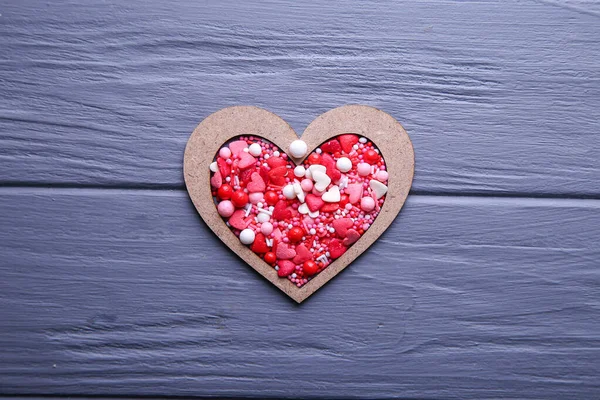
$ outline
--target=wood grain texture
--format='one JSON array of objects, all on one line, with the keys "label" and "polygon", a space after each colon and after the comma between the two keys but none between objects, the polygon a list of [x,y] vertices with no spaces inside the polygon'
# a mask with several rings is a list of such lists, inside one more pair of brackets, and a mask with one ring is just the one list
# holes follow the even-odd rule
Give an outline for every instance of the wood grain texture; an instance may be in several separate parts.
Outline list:
[{"label": "wood grain texture", "polygon": [[361,103],[381,108],[402,122],[414,141],[417,157],[414,193],[522,194],[599,197],[600,166],[599,162],[600,58],[600,8],[597,1],[427,1],[402,4],[390,1],[356,2],[214,1],[124,1],[49,2],[35,1],[4,2],[0,10],[0,182],[9,185],[61,185],[161,187],[184,188],[181,170],[182,150],[189,134],[201,119],[224,106],[250,104],[266,108],[285,118],[299,133],[318,114],[342,104]]},{"label": "wood grain texture", "polygon": [[505,398],[597,398],[600,393],[600,276],[598,272],[600,225],[600,202],[593,200],[551,200],[462,198],[411,196],[399,218],[373,247],[335,279],[299,307],[232,254],[202,223],[184,191],[4,189],[0,190],[0,253],[3,257],[0,267],[0,387],[3,394],[11,393],[310,397]]},{"label": "wood grain texture", "polygon": [[[415,193],[577,197],[599,198],[600,2],[595,0],[424,1],[402,4],[388,0],[364,2],[207,1],[2,1],[0,12],[0,395],[212,396],[297,397],[508,398],[531,399],[600,398],[600,217],[598,200],[409,196],[405,209],[381,240],[330,284],[299,307],[279,293],[231,253],[204,226],[183,189],[181,166],[186,139],[200,120],[220,108],[238,104],[258,105],[279,114],[299,133],[320,113],[346,103],[366,103],[390,113],[406,127],[416,149]],[[175,191],[104,189],[108,187],[179,189]],[[88,189],[25,188],[34,185]]]}]

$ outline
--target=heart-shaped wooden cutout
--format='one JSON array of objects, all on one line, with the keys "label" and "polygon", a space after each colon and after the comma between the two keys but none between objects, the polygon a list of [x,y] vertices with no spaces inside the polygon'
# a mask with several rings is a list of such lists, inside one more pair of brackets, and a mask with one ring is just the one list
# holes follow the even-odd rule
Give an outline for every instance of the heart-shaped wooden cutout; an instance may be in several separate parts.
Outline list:
[{"label": "heart-shaped wooden cutout", "polygon": [[[188,140],[184,157],[184,177],[188,192],[199,214],[214,233],[233,251],[263,276],[297,302],[302,302],[340,272],[369,247],[391,224],[401,209],[408,195],[414,175],[414,150],[409,137],[400,123],[387,113],[372,107],[360,105],[346,105],[329,111],[316,118],[305,130],[301,138],[308,146],[307,155],[323,143],[341,134],[351,133],[368,138],[379,150],[385,161],[389,175],[386,199],[377,217],[371,226],[352,247],[307,283],[299,288],[289,280],[278,276],[277,271],[241,242],[225,223],[217,211],[211,191],[209,166],[223,144],[238,136],[245,135],[259,136],[277,145],[280,149],[287,150],[290,143],[299,138],[291,126],[278,116],[266,110],[252,106],[236,106],[223,109],[211,114],[198,125]],[[290,159],[298,165],[305,158],[295,158],[288,154]]]}]

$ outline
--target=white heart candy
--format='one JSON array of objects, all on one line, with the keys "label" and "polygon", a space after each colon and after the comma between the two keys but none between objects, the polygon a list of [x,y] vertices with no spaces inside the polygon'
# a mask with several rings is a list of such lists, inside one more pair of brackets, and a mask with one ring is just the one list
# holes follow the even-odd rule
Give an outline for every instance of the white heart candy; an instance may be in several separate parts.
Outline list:
[{"label": "white heart candy", "polygon": [[384,184],[376,180],[370,180],[369,185],[376,195],[377,199],[379,199],[384,196],[387,192],[388,191],[388,187]]},{"label": "white heart candy", "polygon": [[340,191],[338,186],[332,186],[332,188],[328,191],[322,195],[322,200],[326,202],[333,203],[339,202],[341,198],[341,196]]},{"label": "white heart candy", "polygon": [[310,169],[310,168],[305,170],[305,174],[304,177],[308,179],[312,179],[312,173]]},{"label": "white heart candy", "polygon": [[294,199],[296,196],[296,194],[294,186],[292,184],[288,184],[283,188],[282,192],[285,198],[289,200]]},{"label": "white heart candy", "polygon": [[320,192],[325,191],[327,187],[331,182],[331,178],[324,172],[318,171],[320,170],[316,170],[312,172],[312,177],[315,182],[314,186],[316,190]]},{"label": "white heart candy", "polygon": [[309,171],[312,173],[314,173],[316,171],[323,172],[321,173],[326,173],[326,167],[322,165],[318,164],[314,164],[309,167]]},{"label": "white heart candy", "polygon": [[298,207],[298,212],[301,214],[308,214],[310,211],[307,204],[305,202]]},{"label": "white heart candy", "polygon": [[304,203],[305,201],[305,194],[301,187],[301,186],[298,182],[294,182],[293,185],[293,186],[296,196],[301,203]]}]

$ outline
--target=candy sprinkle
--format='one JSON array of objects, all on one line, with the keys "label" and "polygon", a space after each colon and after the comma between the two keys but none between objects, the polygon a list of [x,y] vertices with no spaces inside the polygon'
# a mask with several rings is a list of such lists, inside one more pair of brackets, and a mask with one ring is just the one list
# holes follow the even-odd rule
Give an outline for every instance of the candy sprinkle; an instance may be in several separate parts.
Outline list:
[{"label": "candy sprinkle", "polygon": [[[384,159],[379,150],[368,139],[352,134],[343,134],[322,144],[299,165],[295,166],[277,146],[261,137],[241,136],[229,142],[220,149],[210,167],[212,193],[219,214],[237,237],[276,271],[282,279],[288,279],[298,287],[302,286],[340,257],[370,228],[380,211],[386,197],[388,176]],[[297,140],[291,148],[294,157],[301,157],[306,153],[305,144]]]}]

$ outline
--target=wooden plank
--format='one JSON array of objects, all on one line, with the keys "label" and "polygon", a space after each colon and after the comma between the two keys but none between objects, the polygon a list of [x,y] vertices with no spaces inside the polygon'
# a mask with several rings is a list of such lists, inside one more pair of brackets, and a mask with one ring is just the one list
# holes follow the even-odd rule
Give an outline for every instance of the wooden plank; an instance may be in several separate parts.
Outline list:
[{"label": "wooden plank", "polygon": [[3,394],[242,396],[309,397],[520,398],[597,398],[600,394],[600,276],[598,272],[600,225],[600,202],[595,200],[549,200],[412,196],[394,224],[371,249],[310,299],[298,306],[229,252],[202,223],[184,191],[54,190],[5,188],[0,191],[0,278],[0,390]]},{"label": "wooden plank", "polygon": [[600,135],[598,117],[600,106],[600,30],[598,2],[502,1],[476,2],[426,1],[400,5],[392,1],[357,3],[316,1],[302,3],[249,1],[176,2],[115,0],[79,2],[7,2],[0,11],[0,183],[11,185],[93,185],[182,188],[182,155],[187,138],[200,119],[227,105],[252,104],[267,108],[285,118],[299,133],[318,114],[345,103],[364,103],[381,108],[402,122],[414,141],[417,159],[414,193],[461,193],[532,194],[598,197]]}]

